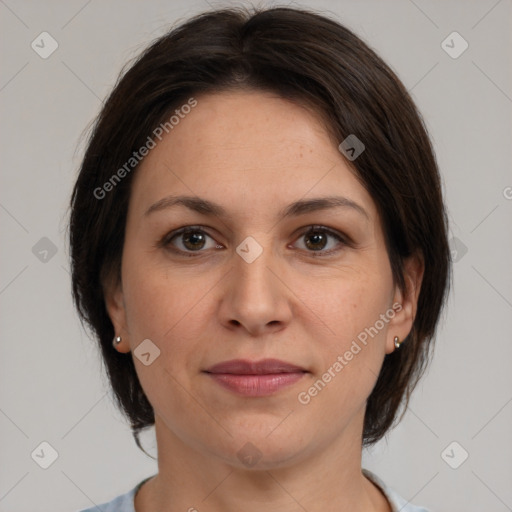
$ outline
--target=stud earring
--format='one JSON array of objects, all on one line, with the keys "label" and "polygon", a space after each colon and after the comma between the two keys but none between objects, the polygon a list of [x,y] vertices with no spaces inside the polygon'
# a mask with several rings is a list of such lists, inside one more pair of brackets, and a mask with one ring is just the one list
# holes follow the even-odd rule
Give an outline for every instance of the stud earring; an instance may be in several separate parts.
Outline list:
[{"label": "stud earring", "polygon": [[394,339],[394,345],[396,349],[399,349],[402,342],[401,343],[398,336],[395,336]]},{"label": "stud earring", "polygon": [[113,342],[113,346],[116,347],[122,340],[121,336],[115,336]]}]

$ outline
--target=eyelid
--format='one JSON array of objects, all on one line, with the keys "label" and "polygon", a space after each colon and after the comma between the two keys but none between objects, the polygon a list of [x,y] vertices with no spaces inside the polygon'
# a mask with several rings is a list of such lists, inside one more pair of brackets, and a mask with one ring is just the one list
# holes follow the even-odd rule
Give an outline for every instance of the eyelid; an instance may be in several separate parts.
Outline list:
[{"label": "eyelid", "polygon": [[[297,240],[309,233],[322,232],[336,239],[343,246],[353,246],[352,240],[346,235],[332,228],[322,225],[315,224],[308,226],[300,231],[296,239]],[[336,248],[326,251],[322,250],[316,251],[305,251],[308,256],[310,255],[314,257],[327,257],[340,251],[340,248]]]},{"label": "eyelid", "polygon": [[309,225],[299,230],[299,237],[307,233],[313,232],[320,231],[326,232],[334,237],[346,242],[350,241],[349,237],[343,233],[333,228],[324,225],[316,224],[312,224],[314,225]]},{"label": "eyelid", "polygon": [[[164,236],[157,244],[159,248],[167,249],[180,255],[192,256],[198,256],[206,250],[190,251],[184,251],[175,247],[170,243],[173,239],[188,232],[200,232],[215,241],[217,248],[223,245],[216,241],[214,237],[207,232],[210,228],[200,225],[187,225],[172,231]],[[300,229],[298,234],[293,241],[294,245],[298,239],[306,234],[321,231],[334,238],[344,246],[352,246],[353,242],[348,236],[332,228],[318,224],[306,226]],[[312,251],[302,250],[308,255],[315,257],[329,256],[334,253],[336,253],[341,249],[335,248],[328,251],[318,250],[320,251]]]},{"label": "eyelid", "polygon": [[161,240],[157,244],[159,248],[169,249],[183,255],[184,254],[188,255],[199,254],[206,251],[184,251],[175,247],[170,242],[175,238],[188,232],[200,232],[204,234],[213,240],[214,240],[217,246],[221,245],[208,231],[210,228],[200,225],[187,225],[172,231],[163,236]]}]

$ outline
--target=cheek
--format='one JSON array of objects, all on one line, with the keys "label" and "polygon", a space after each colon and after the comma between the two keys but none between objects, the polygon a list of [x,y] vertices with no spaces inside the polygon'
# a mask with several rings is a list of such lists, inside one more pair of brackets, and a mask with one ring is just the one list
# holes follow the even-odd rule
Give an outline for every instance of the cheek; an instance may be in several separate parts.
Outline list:
[{"label": "cheek", "polygon": [[[320,381],[312,393],[322,390],[323,397],[345,407],[350,403],[354,406],[363,403],[373,388],[385,355],[385,343],[390,317],[385,315],[390,307],[389,303],[392,283],[390,272],[384,269],[378,273],[359,272],[344,276],[326,286],[317,287],[318,292],[310,298],[308,305],[323,321],[326,327],[321,350]],[[312,381],[318,379],[318,375]]]},{"label": "cheek", "polygon": [[321,354],[321,362],[300,391],[297,400],[311,416],[321,415],[327,423],[338,428],[364,406],[376,382],[385,354],[385,344],[387,325],[379,319],[388,309],[387,295],[363,280],[341,284],[321,299],[317,298],[315,305],[320,312],[319,316],[328,319],[329,334],[318,341],[323,344],[316,347],[317,354]]},{"label": "cheek", "polygon": [[150,253],[138,252],[128,246],[125,250],[125,258],[123,262],[123,290],[127,315],[127,322],[129,330],[137,337],[141,336],[163,340],[167,333],[178,327],[182,321],[198,302],[201,295],[201,290],[185,277],[181,275],[171,275],[166,267],[156,263],[154,255]]},{"label": "cheek", "polygon": [[[132,353],[142,340],[149,339],[158,347],[161,353],[155,362],[174,375],[184,377],[188,369],[195,366],[201,351],[200,341],[204,338],[205,327],[204,322],[212,313],[207,311],[209,304],[204,292],[214,285],[203,278],[200,283],[187,273],[171,274],[166,267],[152,263],[149,258],[144,262],[126,257],[126,271],[123,277],[123,290],[125,298],[126,318]],[[136,361],[139,373],[145,373],[145,368]],[[155,377],[143,375],[141,381]]]},{"label": "cheek", "polygon": [[[197,364],[198,344],[205,327],[195,320],[201,313],[203,305],[201,298],[204,294],[204,288],[191,286],[185,289],[187,278],[169,278],[165,269],[139,264],[126,267],[127,271],[123,283],[129,340],[139,381],[155,411],[160,414],[162,408],[172,410],[174,415],[183,415],[197,406],[184,389],[189,388],[188,371]],[[151,340],[158,348],[158,356],[147,366],[137,358],[137,346],[145,339]]]},{"label": "cheek", "polygon": [[366,328],[372,326],[389,307],[392,288],[392,279],[385,277],[387,274],[355,272],[351,270],[350,274],[342,275],[321,282],[317,282],[313,292],[309,291],[306,302],[311,311],[322,321],[325,331],[329,333],[335,344],[342,346]]},{"label": "cheek", "polygon": [[166,330],[171,328],[173,319],[180,314],[180,304],[177,293],[174,293],[172,286],[165,287],[162,282],[155,282],[148,271],[144,275],[132,272],[129,278],[123,283],[124,289],[125,303],[127,314],[127,323],[130,335],[137,339],[141,337],[158,340]]}]

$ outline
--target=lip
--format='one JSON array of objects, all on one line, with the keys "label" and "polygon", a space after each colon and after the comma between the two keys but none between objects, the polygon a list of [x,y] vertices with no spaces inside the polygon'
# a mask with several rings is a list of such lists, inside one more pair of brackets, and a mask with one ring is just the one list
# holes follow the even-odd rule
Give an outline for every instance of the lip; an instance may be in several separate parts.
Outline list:
[{"label": "lip", "polygon": [[266,359],[259,361],[251,361],[238,359],[222,362],[214,365],[205,371],[215,382],[227,389],[239,395],[257,397],[272,395],[285,388],[292,385],[302,379],[307,370],[298,366],[276,359]]},{"label": "lip", "polygon": [[254,375],[278,374],[286,373],[307,372],[304,368],[276,359],[266,359],[258,361],[252,361],[239,359],[222,362],[214,365],[206,370],[207,373],[220,374]]}]

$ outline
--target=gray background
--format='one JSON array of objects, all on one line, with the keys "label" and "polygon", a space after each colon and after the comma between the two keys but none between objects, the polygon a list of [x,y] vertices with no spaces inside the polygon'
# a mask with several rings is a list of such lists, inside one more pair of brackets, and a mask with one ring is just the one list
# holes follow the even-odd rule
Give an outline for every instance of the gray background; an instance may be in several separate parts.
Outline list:
[{"label": "gray background", "polygon": [[[3,63],[0,73],[0,104],[2,120],[0,218],[2,238],[0,277],[1,335],[0,382],[0,512],[67,512],[106,501],[157,471],[155,463],[138,450],[123,419],[113,404],[95,345],[82,330],[71,303],[66,237],[67,203],[83,150],[80,135],[97,113],[123,65],[172,24],[209,7],[229,4],[201,1],[26,1],[0,0],[0,33]],[[373,46],[398,73],[423,112],[438,154],[450,216],[454,263],[454,287],[440,328],[433,364],[415,394],[402,424],[365,456],[365,464],[408,499],[438,511],[512,511],[512,340],[512,242],[510,223],[512,210],[511,133],[512,115],[511,2],[506,0],[458,1],[323,1],[295,2],[330,12]],[[60,45],[52,55],[43,60],[30,45],[45,30]],[[455,30],[469,43],[469,48],[454,60],[440,44]],[[50,455],[38,446],[45,440],[58,452],[58,459],[45,470],[34,462]],[[153,433],[144,436],[146,449],[155,455]],[[454,52],[461,49],[462,41],[447,39]]]}]

